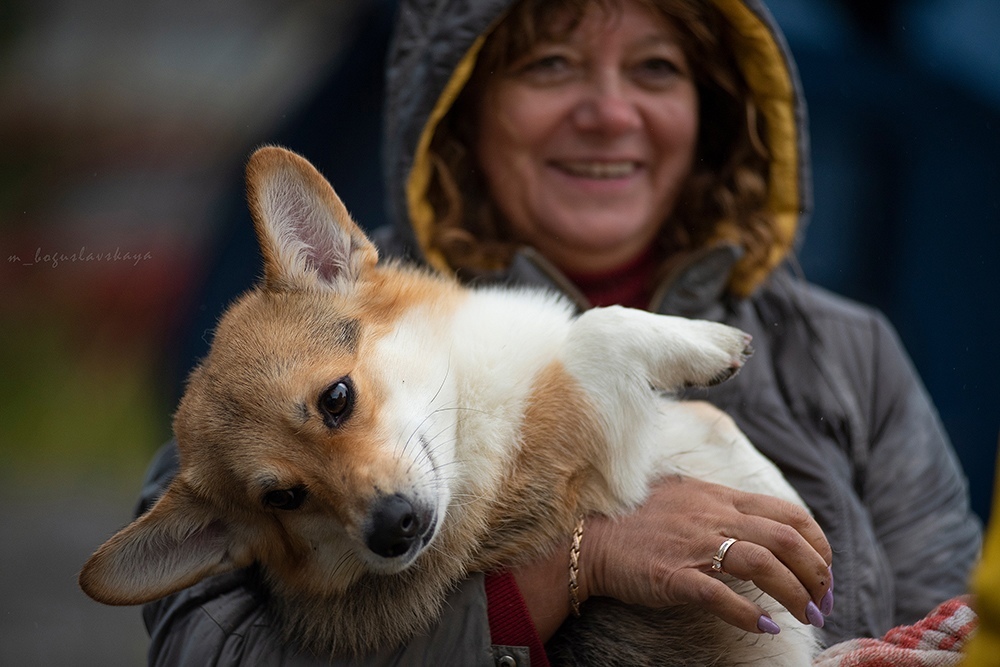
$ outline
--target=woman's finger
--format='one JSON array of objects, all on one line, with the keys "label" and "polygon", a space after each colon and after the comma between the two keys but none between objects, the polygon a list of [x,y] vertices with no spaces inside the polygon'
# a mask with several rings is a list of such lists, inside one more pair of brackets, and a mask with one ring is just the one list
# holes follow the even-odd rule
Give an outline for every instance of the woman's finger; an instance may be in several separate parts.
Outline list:
[{"label": "woman's finger", "polygon": [[[810,600],[826,613],[830,613],[832,602],[830,569],[826,561],[798,531],[790,526],[776,521],[754,516],[747,516],[737,525],[732,526],[732,536],[745,541],[737,551],[739,555],[724,566],[727,571],[741,579],[752,580],[762,589],[780,602],[801,619]],[[737,547],[734,543],[729,552]]]},{"label": "woman's finger", "polygon": [[827,566],[832,565],[832,550],[820,526],[804,507],[775,497],[732,490],[734,507],[745,515],[765,518],[791,528],[805,539],[824,561]]},{"label": "woman's finger", "polygon": [[741,540],[732,544],[726,553],[722,563],[723,572],[744,581],[751,581],[759,588],[767,593],[783,606],[802,623],[823,627],[824,620],[818,606],[811,598],[810,593],[795,574],[767,548],[749,541]]},{"label": "woman's finger", "polygon": [[738,594],[723,582],[713,577],[695,570],[688,569],[678,573],[674,579],[674,596],[684,603],[690,603],[715,615],[727,623],[748,632],[776,634],[779,628],[763,609],[748,599]]}]

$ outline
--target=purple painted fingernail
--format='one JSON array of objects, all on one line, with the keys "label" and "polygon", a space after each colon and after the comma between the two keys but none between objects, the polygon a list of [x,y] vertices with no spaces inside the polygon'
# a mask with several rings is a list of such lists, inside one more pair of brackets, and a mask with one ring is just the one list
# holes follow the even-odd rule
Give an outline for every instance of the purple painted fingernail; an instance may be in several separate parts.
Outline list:
[{"label": "purple painted fingernail", "polygon": [[818,628],[822,628],[825,623],[824,617],[814,602],[809,601],[806,607],[805,614],[810,624]]},{"label": "purple painted fingernail", "polygon": [[823,615],[824,616],[829,616],[833,609],[834,603],[834,598],[832,589],[831,587],[824,595],[820,602],[819,608]]},{"label": "purple painted fingernail", "polygon": [[757,626],[759,630],[767,634],[776,635],[780,633],[780,627],[770,618],[762,614],[757,621]]}]

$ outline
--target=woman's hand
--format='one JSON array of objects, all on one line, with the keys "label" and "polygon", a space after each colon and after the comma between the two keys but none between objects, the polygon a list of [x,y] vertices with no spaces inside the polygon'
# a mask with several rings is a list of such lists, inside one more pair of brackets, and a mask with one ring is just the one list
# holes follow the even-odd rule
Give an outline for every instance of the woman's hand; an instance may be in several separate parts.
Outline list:
[{"label": "woman's hand", "polygon": [[706,609],[732,625],[750,632],[776,631],[761,607],[733,591],[712,573],[712,558],[727,538],[738,538],[725,554],[723,565],[725,572],[737,578],[753,582],[790,611],[799,621],[822,627],[824,614],[829,614],[833,605],[831,564],[832,550],[818,525],[804,508],[772,497],[748,493],[693,479],[676,476],[658,481],[645,504],[634,513],[617,519],[596,516],[588,517],[580,555],[580,599],[597,595],[654,608],[689,603]]}]

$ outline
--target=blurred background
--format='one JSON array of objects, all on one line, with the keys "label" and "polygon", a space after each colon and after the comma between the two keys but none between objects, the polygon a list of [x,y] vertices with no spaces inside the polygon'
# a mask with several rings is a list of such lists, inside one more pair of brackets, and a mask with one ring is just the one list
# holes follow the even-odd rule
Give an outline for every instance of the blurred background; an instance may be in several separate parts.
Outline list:
[{"label": "blurred background", "polygon": [[[89,601],[75,586],[76,572],[92,550],[131,517],[145,463],[169,434],[169,417],[190,364],[207,349],[207,334],[224,303],[251,283],[258,272],[256,251],[242,197],[242,164],[255,145],[278,142],[305,154],[329,177],[358,220],[372,228],[386,219],[379,136],[383,55],[394,12],[394,0],[249,0],[243,1],[0,0],[0,665],[135,665],[144,663],[146,638],[137,608],[109,609]],[[975,510],[987,518],[1000,420],[1000,357],[992,347],[1000,326],[1000,8],[995,0],[770,0],[797,59],[811,113],[816,206],[798,259],[807,278],[882,309],[895,324],[941,413],[970,480]]]}]

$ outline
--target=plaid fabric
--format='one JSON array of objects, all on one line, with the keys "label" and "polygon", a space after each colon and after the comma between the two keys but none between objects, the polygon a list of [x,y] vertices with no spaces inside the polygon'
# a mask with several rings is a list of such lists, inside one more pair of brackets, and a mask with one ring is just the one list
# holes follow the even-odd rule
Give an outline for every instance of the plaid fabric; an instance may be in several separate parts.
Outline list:
[{"label": "plaid fabric", "polygon": [[962,650],[978,625],[977,616],[969,605],[970,597],[964,596],[942,603],[925,618],[914,625],[894,627],[881,639],[866,638],[850,640],[832,646],[814,658],[813,667],[949,667],[961,664],[964,655]]}]

